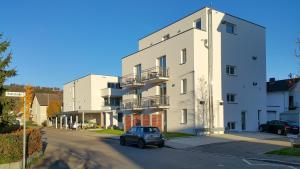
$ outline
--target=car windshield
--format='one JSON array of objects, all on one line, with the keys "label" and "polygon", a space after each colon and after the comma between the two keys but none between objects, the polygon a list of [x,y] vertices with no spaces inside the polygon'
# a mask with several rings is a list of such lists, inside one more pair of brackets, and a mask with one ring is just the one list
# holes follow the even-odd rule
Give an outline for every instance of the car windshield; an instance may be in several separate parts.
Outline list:
[{"label": "car windshield", "polygon": [[152,133],[157,132],[159,132],[159,129],[156,127],[145,127],[144,126],[143,131],[148,133],[148,132]]},{"label": "car windshield", "polygon": [[296,125],[298,124],[292,121],[287,121],[288,125],[294,126],[298,126]]}]

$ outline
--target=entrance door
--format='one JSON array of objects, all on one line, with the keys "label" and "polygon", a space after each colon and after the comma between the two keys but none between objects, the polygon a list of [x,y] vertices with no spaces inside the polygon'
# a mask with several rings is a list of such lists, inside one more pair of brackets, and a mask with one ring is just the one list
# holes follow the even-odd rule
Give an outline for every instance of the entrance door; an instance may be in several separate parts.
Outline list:
[{"label": "entrance door", "polygon": [[241,127],[242,130],[246,130],[246,112],[244,111],[242,112],[241,113],[241,124],[242,122]]}]

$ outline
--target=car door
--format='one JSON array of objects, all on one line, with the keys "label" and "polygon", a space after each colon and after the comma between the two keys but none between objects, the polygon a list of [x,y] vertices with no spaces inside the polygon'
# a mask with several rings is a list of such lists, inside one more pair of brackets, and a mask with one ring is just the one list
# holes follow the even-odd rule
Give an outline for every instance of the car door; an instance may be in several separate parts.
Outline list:
[{"label": "car door", "polygon": [[137,143],[140,137],[142,130],[142,128],[141,127],[137,127],[135,132],[132,137],[132,141],[135,143]]},{"label": "car door", "polygon": [[125,141],[130,144],[134,143],[133,142],[133,136],[136,130],[136,127],[133,127],[129,130],[128,131],[126,134]]}]

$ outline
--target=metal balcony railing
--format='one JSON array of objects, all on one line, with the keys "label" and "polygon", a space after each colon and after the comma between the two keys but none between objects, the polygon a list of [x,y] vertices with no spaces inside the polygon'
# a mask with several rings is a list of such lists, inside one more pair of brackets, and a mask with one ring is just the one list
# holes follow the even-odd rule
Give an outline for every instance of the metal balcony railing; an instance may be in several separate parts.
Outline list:
[{"label": "metal balcony railing", "polygon": [[[148,69],[147,69],[142,72],[141,78],[142,82],[150,82],[155,80],[159,80],[164,81],[168,79],[169,75],[169,69],[166,67],[153,67]],[[161,82],[159,81],[154,81],[157,82]]]},{"label": "metal balcony railing", "polygon": [[169,96],[165,96],[155,95],[157,96],[144,97],[141,99],[136,99],[138,98],[133,99],[123,100],[123,102],[121,104],[121,109],[130,110],[138,110],[150,108],[167,108],[165,107],[169,106]]},{"label": "metal balcony railing", "polygon": [[141,79],[141,75],[129,74],[130,75],[126,75],[120,78],[121,83],[120,81],[121,88],[122,87],[133,87],[142,86],[143,84]]},{"label": "metal balcony railing", "polygon": [[146,83],[157,83],[162,82],[168,80],[169,74],[169,69],[166,67],[161,67],[158,66],[143,70],[140,75],[132,74],[126,75],[122,77],[121,78],[121,87],[138,87],[142,86]]},{"label": "metal balcony railing", "polygon": [[156,108],[162,107],[169,106],[169,96],[165,96],[157,95],[156,96],[152,96],[143,98],[142,103],[142,107],[145,108],[153,108],[158,107]]}]

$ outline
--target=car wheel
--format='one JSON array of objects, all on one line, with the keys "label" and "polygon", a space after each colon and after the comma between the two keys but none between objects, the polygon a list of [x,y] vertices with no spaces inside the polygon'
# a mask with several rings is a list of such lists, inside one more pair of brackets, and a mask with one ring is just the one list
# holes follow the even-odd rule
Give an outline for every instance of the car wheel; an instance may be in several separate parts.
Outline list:
[{"label": "car wheel", "polygon": [[142,149],[145,147],[145,144],[143,140],[141,138],[138,142],[138,147]]},{"label": "car wheel", "polygon": [[126,143],[125,138],[122,137],[120,140],[120,145],[124,146]]},{"label": "car wheel", "polygon": [[278,135],[281,135],[282,133],[281,129],[278,129],[277,132]]},{"label": "car wheel", "polygon": [[162,143],[157,146],[160,148],[164,147],[164,143]]}]

